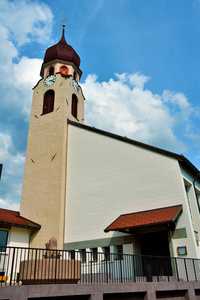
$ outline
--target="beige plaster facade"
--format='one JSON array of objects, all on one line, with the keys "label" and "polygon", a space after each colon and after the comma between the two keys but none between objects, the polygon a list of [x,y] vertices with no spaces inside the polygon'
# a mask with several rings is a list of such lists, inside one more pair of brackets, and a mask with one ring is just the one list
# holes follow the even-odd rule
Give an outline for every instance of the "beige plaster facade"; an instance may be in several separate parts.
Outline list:
[{"label": "beige plaster facade", "polygon": [[[72,77],[64,77],[60,74],[56,74],[56,81],[51,87],[45,87],[43,83],[45,79],[41,79],[34,89],[33,94],[27,149],[21,200],[20,211],[20,215],[41,225],[41,229],[37,234],[32,236],[30,242],[30,247],[43,247],[52,235],[57,238],[59,250],[63,248],[64,230],[64,225],[66,181],[67,125],[67,119],[82,123],[84,122],[84,98],[81,88],[77,94],[72,85]],[[42,115],[44,94],[49,90],[54,90],[55,94],[54,105],[54,111]],[[78,101],[78,110],[77,119],[72,116],[71,112],[72,94],[76,94]],[[53,62],[49,62],[44,68],[45,71]],[[56,68],[59,69],[59,65],[64,62],[56,62]],[[71,71],[72,66],[71,64],[69,67]]]}]

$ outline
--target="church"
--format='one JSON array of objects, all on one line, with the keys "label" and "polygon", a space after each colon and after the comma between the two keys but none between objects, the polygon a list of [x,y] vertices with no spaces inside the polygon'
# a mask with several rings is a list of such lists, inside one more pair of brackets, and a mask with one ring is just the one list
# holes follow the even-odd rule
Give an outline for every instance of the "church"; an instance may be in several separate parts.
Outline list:
[{"label": "church", "polygon": [[84,125],[84,105],[85,99],[79,81],[82,74],[80,67],[80,58],[73,48],[66,43],[64,25],[61,39],[57,44],[47,49],[41,69],[41,78],[33,89],[32,107],[31,111],[20,211],[16,212],[0,209],[0,232],[5,241],[5,245],[21,245],[36,248],[44,248],[47,241],[53,236],[57,239],[58,249],[71,250],[80,250],[83,254],[87,251],[93,252],[94,256],[98,252],[151,255],[162,256],[200,258],[199,236],[200,232],[200,174],[198,169],[184,156],[92,127]]}]

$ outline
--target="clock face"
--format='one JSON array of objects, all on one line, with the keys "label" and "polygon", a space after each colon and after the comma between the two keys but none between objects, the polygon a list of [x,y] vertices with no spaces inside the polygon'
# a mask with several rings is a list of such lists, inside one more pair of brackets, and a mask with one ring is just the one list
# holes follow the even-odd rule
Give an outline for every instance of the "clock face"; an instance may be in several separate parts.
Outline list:
[{"label": "clock face", "polygon": [[56,79],[56,76],[55,75],[51,75],[47,77],[46,77],[44,81],[44,85],[45,87],[49,87],[49,86],[53,85]]},{"label": "clock face", "polygon": [[79,90],[79,86],[77,82],[75,81],[77,80],[72,79],[72,84],[74,89],[78,94]]}]

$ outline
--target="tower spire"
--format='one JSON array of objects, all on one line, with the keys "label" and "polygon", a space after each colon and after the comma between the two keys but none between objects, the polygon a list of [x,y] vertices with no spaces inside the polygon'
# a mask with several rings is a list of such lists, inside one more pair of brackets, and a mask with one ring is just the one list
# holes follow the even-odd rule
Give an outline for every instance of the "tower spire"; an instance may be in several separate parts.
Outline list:
[{"label": "tower spire", "polygon": [[63,27],[61,40],[59,41],[64,42],[66,43],[65,36],[65,21],[66,19],[63,14],[63,24],[62,25]]}]

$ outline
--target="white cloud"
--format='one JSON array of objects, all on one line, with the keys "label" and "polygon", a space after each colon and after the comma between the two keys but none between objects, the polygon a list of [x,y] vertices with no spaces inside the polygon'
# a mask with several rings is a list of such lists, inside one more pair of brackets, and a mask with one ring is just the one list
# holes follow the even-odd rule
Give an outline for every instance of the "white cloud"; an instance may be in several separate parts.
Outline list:
[{"label": "white cloud", "polygon": [[0,2],[0,15],[1,23],[5,23],[10,33],[12,40],[16,42],[19,46],[30,42],[34,40],[40,43],[44,43],[48,42],[51,31],[51,27],[53,16],[51,11],[49,7],[45,3],[41,2],[21,0],[16,1],[2,0]]},{"label": "white cloud", "polygon": [[[134,74],[117,74],[117,80],[110,79],[108,82],[98,82],[96,75],[89,75],[86,80],[82,85],[85,97],[86,97],[86,113],[85,120],[87,124],[122,135],[173,151],[180,152],[184,152],[187,148],[183,142],[177,138],[174,132],[174,127],[176,123],[176,119],[164,100],[162,95],[154,94],[149,90],[143,90],[144,85],[150,78],[144,75],[137,73]],[[169,99],[177,102],[181,107],[187,104],[183,101],[184,97],[183,93],[179,95],[171,93],[173,96]]]},{"label": "white cloud", "polygon": [[19,211],[19,203],[16,203],[10,200],[6,199],[7,200],[3,199],[0,198],[0,208],[8,209],[10,210]]},{"label": "white cloud", "polygon": [[7,208],[11,208],[14,203],[14,207],[18,207],[20,199],[22,183],[24,165],[25,159],[24,155],[15,151],[11,136],[7,133],[0,133],[0,162],[3,163],[3,169],[2,173],[1,182],[2,191],[6,190],[6,193],[4,195],[4,200],[1,195],[0,202],[0,207]]},{"label": "white cloud", "polygon": [[25,156],[24,152],[26,136],[22,136],[27,130],[31,105],[32,93],[32,88],[40,78],[39,74],[42,60],[20,56],[20,52],[23,50],[22,46],[28,43],[37,43],[46,44],[50,41],[53,19],[53,15],[50,8],[45,3],[36,1],[14,0],[0,0],[0,87],[1,93],[0,144],[0,160],[3,164],[3,171],[1,181],[0,202],[0,206],[5,208],[18,207],[21,196],[21,192],[24,164]]},{"label": "white cloud", "polygon": [[17,64],[13,64],[13,74],[14,78],[12,78],[13,83],[15,87],[20,87],[24,88],[24,85],[25,86],[30,89],[37,83],[40,78],[40,74],[39,76],[41,66],[43,61],[40,59],[31,59],[27,57],[22,57]]},{"label": "white cloud", "polygon": [[182,93],[178,92],[180,93],[175,93],[168,90],[165,90],[162,95],[163,99],[165,102],[169,102],[173,104],[173,105],[177,105],[182,109],[184,110],[188,108],[189,106],[188,100],[186,96]]}]

